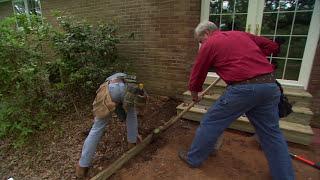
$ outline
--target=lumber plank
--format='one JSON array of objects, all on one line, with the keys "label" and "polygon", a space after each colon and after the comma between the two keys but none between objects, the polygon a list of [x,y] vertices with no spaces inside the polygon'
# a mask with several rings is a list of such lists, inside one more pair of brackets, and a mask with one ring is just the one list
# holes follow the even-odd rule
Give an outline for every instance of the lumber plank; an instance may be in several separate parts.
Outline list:
[{"label": "lumber plank", "polygon": [[[301,107],[294,105],[293,108],[293,113],[288,116],[288,117],[280,119],[283,121],[286,121],[300,124],[305,125],[309,125],[313,115],[313,113],[310,109],[310,108],[305,107]],[[221,95],[215,94],[213,95],[205,95],[202,100],[199,104],[200,105],[204,106],[205,108],[209,108],[220,96]],[[184,102],[188,103],[192,101],[190,91],[187,91],[183,93],[183,98]]]},{"label": "lumber plank", "polygon": [[149,144],[150,144],[153,138],[154,134],[153,133],[149,135],[142,141],[142,142],[131,149],[123,154],[122,156],[113,163],[106,169],[102,171],[92,178],[90,179],[93,180],[104,180],[108,178],[112,175],[118,170],[127,162],[138,154]]},{"label": "lumber plank", "polygon": [[[287,95],[293,96],[297,96],[309,98],[312,98],[312,95],[308,92],[305,90],[303,86],[298,86],[286,85],[282,85],[284,90],[284,93]],[[205,80],[204,84],[207,85],[208,85],[215,81],[218,77],[214,76],[210,74],[208,74]],[[220,81],[215,85],[218,87],[226,87],[227,85],[224,81]]]},{"label": "lumber plank", "polygon": [[[301,86],[295,86],[287,85],[283,85],[284,93],[289,99],[289,101],[294,103],[296,106],[307,107],[311,107],[312,101],[312,95],[308,92]],[[215,93],[221,94],[224,92],[225,88],[228,85],[223,81],[219,81],[216,85],[211,91]],[[204,87],[206,87],[207,86],[217,78],[217,76],[212,74],[213,73],[208,73],[206,80],[205,78]]]},{"label": "lumber plank", "polygon": [[[286,137],[287,141],[305,145],[309,145],[311,142],[313,136],[313,132],[310,126],[307,126],[295,123],[288,122],[284,121],[280,121],[280,128],[284,134],[285,138]],[[250,123],[248,119],[245,117],[240,117],[230,125],[229,129],[234,129],[246,132],[254,133],[255,131],[253,127]],[[200,108],[195,107],[191,108],[189,112],[184,115],[183,118],[190,120],[196,121],[200,121],[204,113],[206,113],[206,110],[201,108]],[[184,104],[180,104],[177,108],[178,112],[180,111],[184,108]]]}]

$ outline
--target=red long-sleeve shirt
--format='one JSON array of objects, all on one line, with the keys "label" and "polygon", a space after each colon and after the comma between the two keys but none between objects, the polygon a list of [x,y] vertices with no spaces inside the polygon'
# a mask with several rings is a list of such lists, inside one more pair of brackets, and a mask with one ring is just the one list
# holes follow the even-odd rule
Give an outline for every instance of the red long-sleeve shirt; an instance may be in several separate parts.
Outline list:
[{"label": "red long-sleeve shirt", "polygon": [[266,57],[272,53],[277,53],[279,49],[278,44],[266,38],[253,35],[245,32],[237,31],[214,31],[202,44],[195,61],[189,80],[189,91],[198,92],[202,91],[202,86],[205,80],[210,67],[214,67],[217,74],[227,83],[241,81],[252,78],[259,75],[269,73],[274,71],[274,66],[270,64]]}]

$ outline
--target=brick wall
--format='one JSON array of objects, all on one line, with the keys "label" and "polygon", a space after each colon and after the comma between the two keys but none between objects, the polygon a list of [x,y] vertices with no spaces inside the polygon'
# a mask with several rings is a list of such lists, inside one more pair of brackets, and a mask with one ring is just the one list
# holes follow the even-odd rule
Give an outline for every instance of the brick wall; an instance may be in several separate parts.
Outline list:
[{"label": "brick wall", "polygon": [[91,1],[79,0],[70,0],[66,1],[60,0],[48,0],[42,2],[42,11],[45,17],[50,21],[54,21],[50,11],[55,9],[64,10],[80,18],[84,18],[93,23],[100,21],[105,22],[112,20],[118,21],[123,32],[135,32],[135,39],[123,41],[119,47],[119,52],[123,55],[132,58],[135,63],[134,68],[137,74],[145,83],[145,87],[152,93],[174,96],[178,93],[185,91],[187,87],[187,81],[191,66],[197,50],[197,45],[193,38],[193,29],[199,22],[201,0],[129,0],[125,1],[113,0],[106,1],[100,0]]},{"label": "brick wall", "polygon": [[320,127],[320,42],[319,40],[316,53],[311,74],[310,82],[309,83],[308,90],[313,96],[313,101],[312,110],[314,113],[315,114],[312,121],[312,124],[318,127]]},{"label": "brick wall", "polygon": [[[187,80],[193,60],[197,50],[197,45],[193,39],[193,29],[199,21],[201,0],[129,0],[125,1],[111,0],[106,1],[100,0],[87,1],[83,0],[70,0],[66,1],[60,0],[47,0],[42,2],[42,11],[44,16],[51,22],[55,22],[51,12],[53,10],[60,10],[65,11],[77,17],[86,19],[90,22],[95,23],[99,21],[104,22],[115,20],[119,22],[120,27],[123,32],[135,32],[135,39],[123,41],[119,47],[120,54],[131,58],[135,63],[134,68],[139,78],[144,81],[147,89],[153,93],[173,96],[186,90]],[[320,114],[319,103],[320,105],[320,45],[318,45],[308,91],[314,96],[313,101],[313,112],[317,113],[316,118]],[[0,18],[12,13],[11,2],[0,3]],[[320,124],[320,120],[313,121]]]},{"label": "brick wall", "polygon": [[[197,50],[197,45],[193,39],[193,29],[199,21],[201,0],[129,0],[125,1],[111,0],[106,1],[102,0],[95,0],[91,1],[81,0],[48,0],[41,1],[43,16],[53,23],[55,22],[51,12],[53,10],[60,10],[65,11],[77,17],[85,19],[92,23],[100,22],[109,22],[113,20],[118,21],[122,32],[135,32],[135,40],[124,40],[119,47],[120,54],[131,58],[134,62],[134,68],[139,78],[144,81],[147,89],[152,93],[173,96],[186,90],[187,80],[193,60]],[[320,125],[320,106],[320,44],[318,43],[317,53],[315,59],[308,90],[314,96],[312,109],[315,115],[312,123]],[[0,19],[13,13],[11,2],[0,3]]]},{"label": "brick wall", "polygon": [[6,17],[10,15],[13,15],[13,9],[11,1],[6,1],[8,2],[0,2],[0,19],[4,19],[2,18]]}]

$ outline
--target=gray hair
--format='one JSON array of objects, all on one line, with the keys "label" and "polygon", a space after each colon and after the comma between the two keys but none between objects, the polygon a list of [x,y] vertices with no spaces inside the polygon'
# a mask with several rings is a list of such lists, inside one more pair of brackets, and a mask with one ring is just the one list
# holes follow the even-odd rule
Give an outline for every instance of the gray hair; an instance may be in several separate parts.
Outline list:
[{"label": "gray hair", "polygon": [[204,21],[200,23],[199,23],[195,29],[194,32],[195,37],[200,36],[203,34],[204,34],[205,31],[210,31],[210,32],[218,30],[218,28],[213,22],[209,21]]}]

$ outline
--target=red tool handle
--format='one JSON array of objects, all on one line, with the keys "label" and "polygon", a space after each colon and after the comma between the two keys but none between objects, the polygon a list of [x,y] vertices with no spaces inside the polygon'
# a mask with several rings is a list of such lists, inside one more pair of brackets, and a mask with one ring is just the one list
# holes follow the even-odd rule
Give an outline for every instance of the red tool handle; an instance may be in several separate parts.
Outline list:
[{"label": "red tool handle", "polygon": [[302,157],[294,154],[292,153],[290,153],[290,156],[303,162],[315,168],[320,170],[320,163],[316,163]]}]

